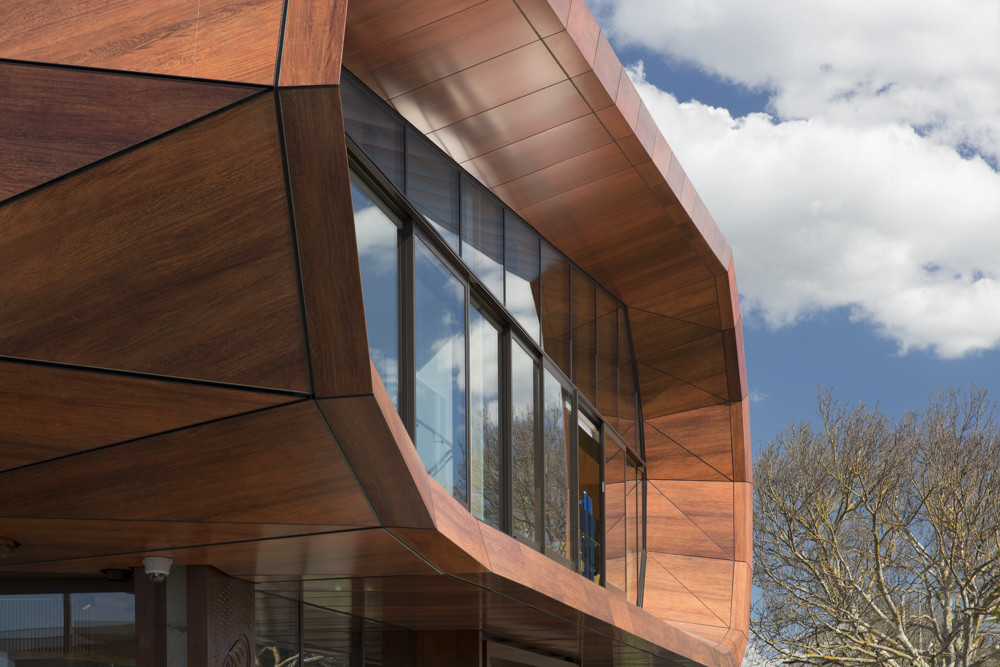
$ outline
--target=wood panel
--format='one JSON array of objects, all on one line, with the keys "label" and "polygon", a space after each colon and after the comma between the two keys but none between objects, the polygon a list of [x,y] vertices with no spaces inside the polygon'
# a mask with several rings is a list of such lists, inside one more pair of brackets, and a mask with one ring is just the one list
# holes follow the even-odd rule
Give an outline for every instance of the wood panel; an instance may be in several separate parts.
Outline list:
[{"label": "wood panel", "polygon": [[[376,520],[314,403],[306,401],[131,442],[0,474],[0,507],[6,516],[57,518],[242,522],[371,526]],[[211,502],[204,497],[210,489]]]},{"label": "wood panel", "polygon": [[746,632],[749,626],[752,579],[752,567],[747,563],[736,561],[734,565],[734,573],[732,599],[732,612],[730,626],[734,629]]},{"label": "wood panel", "polygon": [[645,575],[645,591],[643,609],[651,613],[660,619],[720,627],[728,627],[729,613],[722,619],[702,600],[677,579],[673,574],[660,563],[657,553],[650,553],[647,559]]},{"label": "wood panel", "polygon": [[733,485],[729,482],[714,482],[659,480],[650,480],[649,484],[664,496],[726,553],[727,558],[735,558],[734,517],[734,499],[732,493]]},{"label": "wood panel", "polygon": [[714,613],[721,620],[723,625],[729,625],[733,589],[734,565],[732,561],[668,554],[655,553],[651,556]]},{"label": "wood panel", "polygon": [[545,37],[564,29],[567,21],[572,0],[516,0],[517,5],[539,35]]},{"label": "wood panel", "polygon": [[[733,360],[726,353],[726,337],[724,333],[716,333],[678,346],[667,349],[651,355],[645,355],[637,359],[640,363],[660,371],[724,400],[729,399],[728,371],[732,364],[726,364]],[[649,416],[660,416],[654,412]]]},{"label": "wood panel", "polygon": [[590,66],[580,52],[572,38],[567,31],[562,30],[544,38],[545,44],[562,68],[568,77],[575,77],[588,71]]},{"label": "wood panel", "polygon": [[[733,478],[733,465],[731,439],[730,407],[727,403],[645,420],[647,425],[654,428],[703,461],[730,480]],[[677,479],[666,470],[663,475],[650,473],[650,477],[656,479]]]},{"label": "wood panel", "polygon": [[347,15],[347,0],[287,0],[284,33],[279,78],[281,86],[339,85]]},{"label": "wood panel", "polygon": [[[629,304],[639,308],[716,329],[721,329],[721,322],[718,310],[718,295],[715,285],[715,279],[692,253],[683,258],[688,261],[686,265],[681,265],[681,257],[673,259],[678,263],[673,274],[676,280],[666,288],[662,287],[658,291],[648,288],[637,292],[634,303]],[[683,237],[678,233],[676,243],[684,244]]]},{"label": "wood panel", "polygon": [[752,454],[750,428],[749,407],[750,398],[746,397],[738,403],[730,403],[730,419],[732,434],[733,462],[734,466],[733,479],[737,481],[752,481]]},{"label": "wood panel", "polygon": [[644,439],[647,474],[650,479],[669,479],[715,481],[724,481],[729,480],[724,474],[707,463],[646,422],[644,430],[645,440]]},{"label": "wood panel", "polygon": [[309,386],[302,322],[273,99],[264,94],[83,172],[0,206],[0,264],[5,267],[0,289],[0,355],[305,392]]},{"label": "wood panel", "polygon": [[730,557],[725,550],[660,492],[651,484],[647,489],[646,502],[646,518],[647,524],[646,547],[650,552],[669,553],[716,559],[726,559]]},{"label": "wood panel", "polygon": [[371,373],[376,396],[328,399],[317,401],[335,437],[371,502],[372,507],[383,526],[393,527],[432,528],[434,524],[434,510],[429,478],[412,442],[373,367]]},{"label": "wood panel", "polygon": [[630,326],[636,358],[641,359],[653,356],[662,351],[683,345],[718,333],[717,329],[693,323],[685,320],[653,313],[637,308],[630,308],[629,312]]},{"label": "wood panel", "polygon": [[0,139],[0,201],[246,97],[255,92],[254,88],[120,75],[100,72],[35,66],[0,62],[0,127],[5,128]]},{"label": "wood panel", "polygon": [[724,399],[693,386],[683,381],[655,369],[643,363],[638,363],[639,388],[642,401],[644,416],[657,417],[723,403]]},{"label": "wood panel", "polygon": [[347,156],[339,87],[284,89],[279,91],[288,170],[308,329],[314,394],[318,397],[365,394],[372,391],[360,271],[355,233]]},{"label": "wood panel", "polygon": [[752,495],[753,489],[752,484],[744,483],[735,483],[733,487],[734,491],[734,510],[735,560],[747,562],[752,566],[753,500]]},{"label": "wood panel", "polygon": [[0,361],[0,471],[164,431],[284,403],[295,399],[287,395],[233,390],[223,387],[171,382],[39,365]]},{"label": "wood panel", "polygon": [[0,57],[6,58],[264,84],[273,84],[282,6],[281,0],[163,0],[153,5],[141,0],[108,3],[103,0],[5,0],[3,10],[4,42],[0,49]]}]

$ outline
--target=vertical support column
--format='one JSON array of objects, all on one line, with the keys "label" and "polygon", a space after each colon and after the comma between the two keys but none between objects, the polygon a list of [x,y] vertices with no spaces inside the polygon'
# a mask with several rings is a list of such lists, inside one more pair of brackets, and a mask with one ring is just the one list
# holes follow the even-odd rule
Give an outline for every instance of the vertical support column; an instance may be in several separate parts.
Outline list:
[{"label": "vertical support column", "polygon": [[255,617],[254,586],[251,582],[231,577],[210,566],[188,566],[187,571],[187,667],[252,667],[254,662],[255,630]]}]

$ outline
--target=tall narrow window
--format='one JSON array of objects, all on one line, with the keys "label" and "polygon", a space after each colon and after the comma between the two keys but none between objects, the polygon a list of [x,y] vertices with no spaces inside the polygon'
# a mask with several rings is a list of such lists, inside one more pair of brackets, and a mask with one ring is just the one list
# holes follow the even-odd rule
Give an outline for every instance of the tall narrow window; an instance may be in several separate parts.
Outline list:
[{"label": "tall narrow window", "polygon": [[462,218],[461,223],[462,257],[476,275],[502,304],[504,300],[504,254],[503,209],[482,187],[465,177],[462,182]]},{"label": "tall narrow window", "polygon": [[468,502],[465,393],[466,306],[465,287],[419,239],[414,239],[414,333],[416,445],[424,465],[433,478],[462,502]]},{"label": "tall narrow window", "polygon": [[499,529],[503,527],[502,476],[504,468],[500,420],[500,332],[492,320],[482,312],[474,301],[470,306],[470,357],[469,380],[471,482],[470,511],[478,518]]},{"label": "tall narrow window", "polygon": [[602,462],[600,429],[581,413],[578,417],[578,495],[577,502],[580,523],[578,548],[580,573],[593,581],[601,582],[604,557],[603,550],[605,539],[603,514],[601,504],[601,468]]},{"label": "tall narrow window", "polygon": [[568,261],[547,243],[543,242],[541,246],[541,321],[544,351],[567,376],[571,376],[570,355],[571,324],[570,319],[570,266]]},{"label": "tall narrow window", "polygon": [[370,357],[397,410],[399,406],[399,289],[398,230],[396,222],[376,204],[377,198],[352,180],[351,189],[365,309],[365,316]]},{"label": "tall narrow window", "polygon": [[518,218],[507,215],[505,219],[505,235],[506,253],[505,258],[506,307],[534,341],[539,341],[540,326],[539,321],[539,238],[536,232]]},{"label": "tall narrow window", "polygon": [[618,323],[617,304],[613,297],[602,289],[598,287],[596,296],[597,334],[596,368],[597,372],[597,407],[608,423],[617,431],[619,430],[618,413]]},{"label": "tall narrow window", "polygon": [[571,559],[571,523],[569,511],[571,505],[570,488],[570,446],[572,411],[572,394],[547,369],[544,374],[544,403],[543,408],[544,430],[543,452],[544,462],[544,502],[545,546],[546,552],[556,554]]},{"label": "tall narrow window", "polygon": [[458,167],[444,156],[424,137],[411,129],[407,135],[406,186],[407,197],[455,251],[459,253],[459,217],[460,203]]},{"label": "tall narrow window", "polygon": [[572,348],[572,381],[593,405],[597,404],[596,379],[596,291],[595,284],[580,271],[574,268],[572,275]]},{"label": "tall narrow window", "polygon": [[342,80],[342,100],[346,133],[352,138],[379,169],[401,192],[404,187],[404,126],[402,120],[390,111],[379,99],[366,89],[350,75],[345,75]]},{"label": "tall narrow window", "polygon": [[613,439],[606,439],[605,454],[605,510],[607,527],[605,540],[607,580],[608,589],[625,598],[627,588],[626,549],[627,545],[626,514],[625,451]]},{"label": "tall narrow window", "polygon": [[537,519],[540,499],[539,489],[536,483],[537,441],[537,417],[538,367],[536,361],[515,342],[511,346],[511,392],[512,491],[513,533],[534,544],[538,544]]},{"label": "tall narrow window", "polygon": [[626,463],[626,538],[627,597],[629,601],[636,605],[639,593],[638,576],[642,545],[640,528],[643,522],[642,511],[642,488],[640,482],[640,470],[629,458]]}]

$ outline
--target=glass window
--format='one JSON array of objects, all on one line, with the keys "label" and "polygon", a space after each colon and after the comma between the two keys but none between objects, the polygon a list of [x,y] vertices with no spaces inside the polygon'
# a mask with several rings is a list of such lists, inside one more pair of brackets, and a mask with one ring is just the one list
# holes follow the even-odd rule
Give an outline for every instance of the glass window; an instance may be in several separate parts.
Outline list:
[{"label": "glass window", "polygon": [[603,461],[600,432],[596,424],[581,414],[578,418],[578,493],[577,502],[580,523],[578,548],[580,573],[593,581],[601,583],[604,556],[602,549],[605,540],[603,514],[601,504],[601,469]]},{"label": "glass window", "polygon": [[534,544],[538,544],[537,523],[539,500],[539,489],[536,483],[537,441],[536,413],[538,386],[538,367],[536,362],[517,342],[511,344],[511,387],[512,492],[513,532]]},{"label": "glass window", "polygon": [[597,321],[596,326],[597,344],[596,355],[597,387],[597,407],[607,422],[617,431],[619,430],[618,417],[618,324],[617,304],[612,296],[599,287],[596,296],[596,309]]},{"label": "glass window", "polygon": [[416,209],[422,213],[435,229],[456,252],[460,252],[459,239],[459,169],[422,135],[409,129],[406,162],[406,195]]},{"label": "glass window", "polygon": [[391,182],[402,192],[404,188],[404,126],[402,121],[385,107],[384,103],[362,86],[349,74],[342,78],[342,100],[346,133],[351,137],[386,177]]},{"label": "glass window", "polygon": [[567,376],[571,376],[570,357],[570,266],[568,261],[550,245],[543,241],[541,247],[541,321],[544,351],[563,371]]},{"label": "glass window", "polygon": [[636,605],[638,599],[639,589],[638,573],[642,546],[641,535],[641,527],[644,521],[643,516],[642,488],[640,482],[640,470],[631,459],[626,459],[626,547],[627,595],[629,601]]},{"label": "glass window", "polygon": [[606,545],[607,588],[625,598],[627,587],[626,554],[627,540],[625,464],[625,451],[613,439],[606,439],[605,456],[605,479]]},{"label": "glass window", "polygon": [[428,472],[446,489],[463,502],[467,502],[465,390],[466,310],[465,287],[419,239],[414,239],[414,329],[416,440],[417,449]]},{"label": "glass window", "polygon": [[374,202],[374,195],[362,188],[352,179],[351,188],[365,308],[365,315],[370,357],[395,406],[399,407],[399,287],[398,234],[397,224]]},{"label": "glass window", "polygon": [[526,223],[511,215],[505,215],[505,258],[506,308],[532,338],[538,343],[540,334],[538,292],[539,284],[539,236]]},{"label": "glass window", "polygon": [[573,362],[572,379],[575,385],[594,406],[597,402],[596,379],[596,292],[594,283],[580,271],[574,268],[572,275],[572,315],[573,323],[572,346],[572,358]]},{"label": "glass window", "polygon": [[571,504],[570,487],[571,477],[570,473],[571,457],[570,442],[573,411],[572,394],[546,369],[544,373],[544,403],[543,408],[544,430],[543,450],[544,464],[544,503],[545,551],[568,558],[572,557],[570,549],[572,544],[569,511]]},{"label": "glass window", "polygon": [[469,310],[470,318],[470,356],[469,379],[471,482],[470,510],[478,518],[502,530],[503,505],[502,492],[503,453],[499,414],[500,378],[500,330],[479,308],[478,304],[472,303]]},{"label": "glass window", "polygon": [[465,177],[462,182],[462,218],[461,222],[462,256],[465,262],[475,274],[500,302],[504,303],[504,261],[503,208],[479,185]]},{"label": "glass window", "polygon": [[618,330],[619,342],[619,427],[618,432],[633,448],[637,447],[637,441],[635,424],[636,410],[635,379],[631,343],[628,333],[625,309],[621,308],[619,312]]},{"label": "glass window", "polygon": [[299,603],[286,598],[265,594],[258,591],[256,595],[255,614],[256,648],[256,664],[260,667],[299,667]]}]

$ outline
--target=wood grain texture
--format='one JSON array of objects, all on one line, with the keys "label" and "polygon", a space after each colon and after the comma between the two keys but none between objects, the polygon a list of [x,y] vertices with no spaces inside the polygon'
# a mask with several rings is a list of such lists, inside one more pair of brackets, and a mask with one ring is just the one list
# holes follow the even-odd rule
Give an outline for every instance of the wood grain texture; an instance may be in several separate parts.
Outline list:
[{"label": "wood grain texture", "polygon": [[376,520],[314,403],[305,401],[123,444],[0,474],[0,511],[7,516],[54,518],[239,522],[373,526]]},{"label": "wood grain texture", "polygon": [[372,391],[360,272],[339,87],[279,89],[289,180],[308,328],[314,394],[318,397],[365,394]]},{"label": "wood grain texture", "polygon": [[[725,404],[712,406],[673,414],[646,420],[647,426],[654,428],[700,459],[727,478],[732,480],[733,470],[731,439],[730,408]],[[655,473],[651,470],[648,476],[653,479],[679,479],[665,470],[659,470]]]},{"label": "wood grain texture", "polygon": [[734,562],[727,560],[720,560],[669,554],[653,553],[652,557],[703,603],[722,621],[721,625],[728,625],[731,613],[731,608]]},{"label": "wood grain texture", "polygon": [[534,29],[540,36],[545,37],[564,29],[567,21],[572,0],[516,0],[517,5],[527,18]]},{"label": "wood grain texture", "polygon": [[643,403],[644,416],[657,417],[724,403],[724,399],[693,386],[679,379],[640,362],[638,366],[639,385]]},{"label": "wood grain texture", "polygon": [[318,404],[382,524],[389,527],[434,528],[434,508],[430,480],[412,442],[373,367],[372,374],[375,396],[367,396],[319,400]]},{"label": "wood grain texture", "polygon": [[0,57],[4,58],[273,85],[282,6],[281,0],[163,0],[154,4],[136,0],[109,3],[102,0],[6,0],[0,13],[0,33],[5,35]]},{"label": "wood grain texture", "polygon": [[732,493],[733,484],[726,482],[681,481],[667,480],[651,480],[647,483],[664,496],[716,544],[723,550],[729,559],[735,558],[734,518],[734,499]]},{"label": "wood grain texture", "polygon": [[652,479],[700,480],[707,481],[728,481],[728,477],[701,458],[687,450],[671,438],[652,426],[647,421],[644,428],[647,475]]},{"label": "wood grain texture", "polygon": [[279,80],[281,86],[339,85],[347,14],[347,0],[323,0],[319,2],[308,0],[288,0],[287,4]]},{"label": "wood grain texture", "polygon": [[75,175],[0,206],[0,263],[4,272],[0,287],[0,355],[305,392],[309,389],[304,337],[273,99],[265,94]]},{"label": "wood grain texture", "polygon": [[186,426],[288,402],[295,399],[286,395],[241,391],[225,388],[130,377],[72,369],[0,361],[0,460],[0,471]]},{"label": "wood grain texture", "polygon": [[[690,385],[724,400],[729,400],[728,372],[732,365],[726,362],[734,361],[726,353],[726,335],[716,333],[649,355],[637,358],[639,362],[678,379]],[[648,416],[660,416],[654,412]]]},{"label": "wood grain texture", "polygon": [[752,455],[749,410],[749,396],[738,403],[730,403],[730,420],[732,431],[733,462],[734,466],[733,479],[737,481],[752,481]]},{"label": "wood grain texture", "polygon": [[0,125],[4,130],[0,137],[0,201],[253,94],[256,88],[203,84],[193,82],[0,62]]},{"label": "wood grain texture", "polygon": [[724,548],[665,496],[651,485],[647,488],[646,503],[646,516],[647,524],[646,545],[648,550],[652,552],[696,556],[708,559],[730,559]]},{"label": "wood grain texture", "polygon": [[578,49],[567,31],[562,30],[544,38],[544,42],[567,76],[572,77],[582,74],[589,70],[589,65]]},{"label": "wood grain texture", "polygon": [[752,576],[752,567],[748,563],[737,561],[734,565],[734,574],[732,600],[732,612],[730,626],[734,629],[747,632],[750,619],[750,611]]},{"label": "wood grain texture", "polygon": [[753,490],[752,484],[744,483],[735,483],[733,487],[734,493],[734,512],[735,560],[746,562],[752,567],[753,500],[752,496]]},{"label": "wood grain texture", "polygon": [[690,343],[719,333],[717,329],[697,324],[674,317],[670,317],[636,308],[630,308],[630,326],[636,358],[641,359],[653,356],[666,350]]},{"label": "wood grain texture", "polygon": [[645,592],[643,609],[660,619],[720,627],[728,627],[729,613],[722,619],[701,599],[690,590],[659,562],[658,554],[650,553],[647,559],[645,578]]}]

